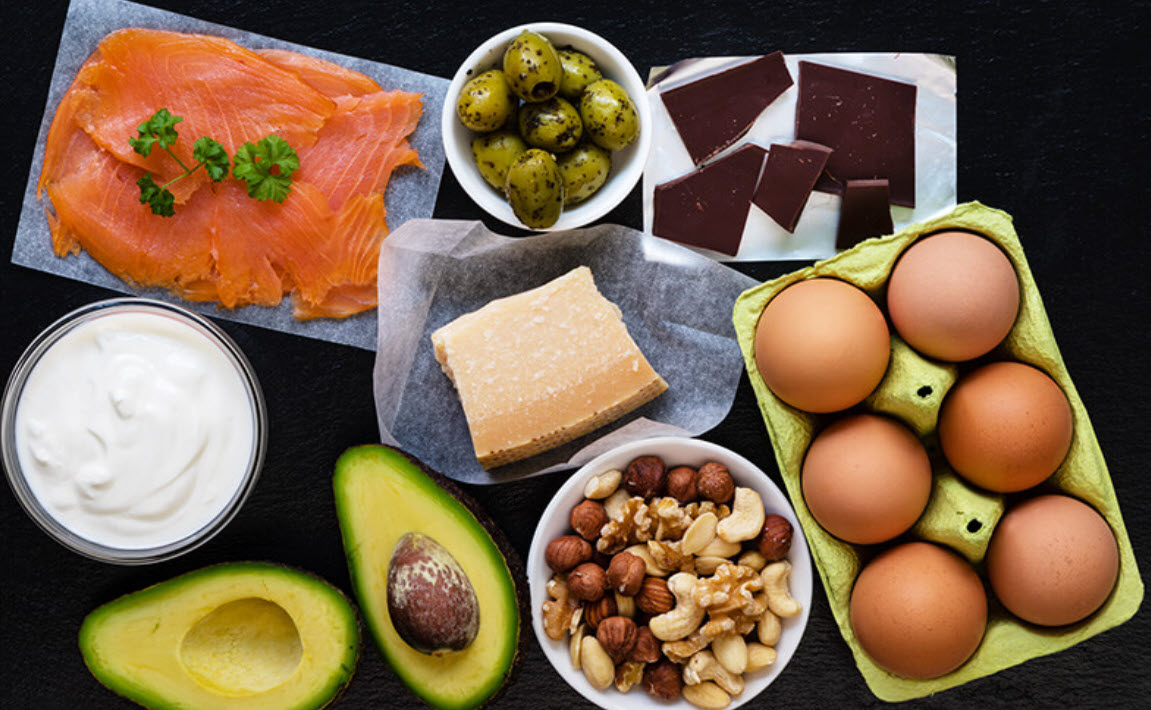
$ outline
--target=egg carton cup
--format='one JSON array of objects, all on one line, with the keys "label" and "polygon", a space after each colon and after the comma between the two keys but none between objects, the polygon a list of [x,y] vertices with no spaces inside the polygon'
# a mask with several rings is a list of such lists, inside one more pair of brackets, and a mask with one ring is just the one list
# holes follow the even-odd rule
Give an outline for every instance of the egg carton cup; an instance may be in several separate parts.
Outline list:
[{"label": "egg carton cup", "polygon": [[[890,236],[868,240],[838,255],[745,291],[735,302],[733,322],[753,388],[772,441],[779,469],[809,544],[838,626],[869,688],[882,700],[894,702],[926,696],[991,674],[1039,656],[1058,652],[1128,620],[1141,605],[1144,589],[1108,470],[1085,408],[1066,369],[1022,247],[1008,214],[974,202],[963,204],[944,216],[909,226]],[[815,277],[834,277],[856,285],[881,305],[886,303],[887,278],[901,253],[921,237],[949,229],[981,233],[1002,248],[1014,266],[1021,288],[1020,311],[1011,332],[994,351],[970,363],[944,363],[924,358],[892,333],[892,358],[883,381],[858,409],[895,416],[914,430],[926,446],[933,462],[933,486],[929,504],[914,528],[891,543],[872,546],[851,545],[831,536],[815,521],[803,498],[800,479],[803,460],[815,432],[838,415],[816,415],[790,407],[772,393],[757,370],[753,349],[757,321],[770,299],[792,283]],[[1103,606],[1083,621],[1062,627],[1039,627],[1016,618],[994,599],[980,562],[1005,507],[1004,496],[974,487],[948,469],[937,442],[936,429],[940,404],[959,376],[980,364],[998,360],[1018,360],[1043,370],[1059,384],[1072,407],[1074,430],[1070,451],[1056,472],[1040,486],[1024,493],[1061,492],[1087,502],[1105,518],[1117,540],[1121,563],[1116,586]],[[929,680],[908,679],[882,670],[862,649],[850,626],[849,603],[854,582],[862,567],[879,551],[914,538],[947,545],[971,562],[984,580],[989,597],[987,628],[981,645],[968,661],[951,673]]]}]

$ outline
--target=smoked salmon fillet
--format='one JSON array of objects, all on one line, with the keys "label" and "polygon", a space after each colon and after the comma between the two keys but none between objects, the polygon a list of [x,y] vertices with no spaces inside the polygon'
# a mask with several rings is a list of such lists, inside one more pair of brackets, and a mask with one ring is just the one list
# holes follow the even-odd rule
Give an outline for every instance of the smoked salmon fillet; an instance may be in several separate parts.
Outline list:
[{"label": "smoked salmon fillet", "polygon": [[[188,300],[215,301],[228,308],[256,305],[274,306],[290,293],[296,318],[344,317],[376,306],[376,265],[382,240],[388,234],[383,196],[390,174],[401,165],[423,166],[406,138],[416,129],[422,112],[421,96],[410,92],[384,90],[370,78],[333,63],[284,50],[251,51],[222,38],[145,29],[126,29],[108,35],[84,65],[61,101],[50,127],[37,194],[47,197],[46,211],[56,255],[63,257],[84,250],[120,278],[138,286],[166,288]],[[161,185],[185,172],[167,152],[157,148],[146,158],[135,152],[127,140],[137,136],[136,128],[162,107],[183,118],[172,150],[190,167],[193,142],[202,135],[218,140],[230,156],[243,144],[274,134],[289,142],[301,159],[288,196],[281,204],[249,198],[245,183],[233,176],[212,184],[201,169],[172,184],[176,215],[160,218],[139,202],[137,180],[147,172]]]}]

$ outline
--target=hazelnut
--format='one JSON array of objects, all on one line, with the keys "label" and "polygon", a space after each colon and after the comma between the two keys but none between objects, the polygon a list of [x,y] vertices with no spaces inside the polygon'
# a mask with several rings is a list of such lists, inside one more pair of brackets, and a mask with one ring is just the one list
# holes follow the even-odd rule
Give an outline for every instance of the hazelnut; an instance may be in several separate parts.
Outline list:
[{"label": "hazelnut", "polygon": [[680,667],[666,658],[648,666],[645,670],[643,678],[643,686],[646,692],[654,698],[665,701],[675,700],[680,696],[682,689],[682,681]]},{"label": "hazelnut", "polygon": [[642,611],[653,616],[665,613],[671,610],[675,604],[674,598],[668,587],[667,582],[661,578],[648,576],[644,579],[636,598],[636,605]]},{"label": "hazelnut", "polygon": [[648,626],[638,627],[635,645],[627,658],[628,661],[646,663],[653,663],[659,660],[661,653],[661,643],[654,635]]},{"label": "hazelnut", "polygon": [[619,663],[626,658],[633,649],[637,640],[637,628],[633,620],[620,616],[613,616],[603,620],[599,625],[596,632],[597,639],[615,663]]},{"label": "hazelnut", "polygon": [[697,488],[699,495],[718,504],[729,503],[734,495],[735,484],[726,465],[714,462],[704,464],[699,470],[697,480]]},{"label": "hazelnut", "polygon": [[545,561],[552,570],[558,573],[564,573],[570,571],[578,565],[590,559],[593,551],[590,543],[575,535],[566,535],[555,539],[549,543],[545,551]]},{"label": "hazelnut", "polygon": [[594,541],[600,536],[600,531],[609,519],[602,503],[590,500],[585,500],[573,508],[569,517],[570,526],[585,540]]},{"label": "hazelnut", "polygon": [[790,522],[785,518],[777,514],[770,514],[766,517],[763,529],[756,542],[759,551],[768,563],[784,559],[788,554],[792,542],[793,528]]},{"label": "hazelnut", "polygon": [[660,494],[664,488],[667,474],[665,463],[657,456],[642,456],[632,461],[625,470],[624,481],[625,490],[633,496],[638,496],[646,499]]},{"label": "hazelnut", "polygon": [[597,601],[585,603],[583,621],[587,623],[592,630],[596,630],[601,622],[606,618],[613,617],[618,615],[618,608],[613,595],[605,595]]},{"label": "hazelnut", "polygon": [[690,503],[698,498],[697,483],[697,471],[691,467],[681,466],[668,471],[666,487],[666,493],[682,504]]},{"label": "hazelnut", "polygon": [[597,601],[602,598],[607,588],[607,578],[603,568],[593,563],[585,562],[571,571],[568,577],[568,585],[572,594],[585,601]]},{"label": "hazelnut", "polygon": [[646,573],[646,565],[642,558],[625,551],[616,554],[611,560],[607,570],[608,581],[610,588],[624,596],[635,596],[639,591]]}]

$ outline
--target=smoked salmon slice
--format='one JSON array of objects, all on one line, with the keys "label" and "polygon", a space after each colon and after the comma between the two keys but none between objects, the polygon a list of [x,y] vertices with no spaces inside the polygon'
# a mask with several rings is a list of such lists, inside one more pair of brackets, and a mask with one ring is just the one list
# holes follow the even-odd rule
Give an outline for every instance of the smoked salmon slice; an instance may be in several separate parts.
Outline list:
[{"label": "smoked salmon slice", "polygon": [[[376,306],[376,267],[380,246],[388,231],[383,195],[392,172],[401,165],[423,166],[406,138],[416,129],[423,109],[419,94],[384,90],[371,78],[333,63],[284,50],[251,51],[222,38],[130,28],[108,35],[84,65],[61,101],[50,128],[37,194],[47,196],[46,212],[57,256],[86,251],[113,273],[136,286],[162,286],[192,301],[216,301],[226,308],[277,304],[290,293],[296,318],[344,317]],[[212,136],[233,156],[237,147],[275,133],[298,152],[301,166],[292,177],[291,192],[281,204],[249,198],[244,182],[232,177],[212,184],[201,169],[171,185],[177,203],[174,217],[158,217],[140,202],[136,180],[149,171],[161,185],[184,171],[166,152],[157,148],[146,159],[131,149],[137,126],[162,107],[183,118],[173,151],[190,166],[193,142],[200,136]]]}]

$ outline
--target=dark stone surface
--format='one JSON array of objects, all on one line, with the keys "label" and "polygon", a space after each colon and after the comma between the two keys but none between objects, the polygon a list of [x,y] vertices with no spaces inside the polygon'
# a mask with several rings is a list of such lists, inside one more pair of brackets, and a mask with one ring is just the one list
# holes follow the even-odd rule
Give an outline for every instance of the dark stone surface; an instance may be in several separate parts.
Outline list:
[{"label": "dark stone surface", "polygon": [[[640,70],[696,55],[749,55],[774,51],[892,50],[955,53],[959,64],[960,196],[1012,211],[1068,367],[1092,418],[1146,579],[1151,568],[1150,386],[1147,367],[1149,295],[1147,225],[1151,66],[1146,49],[1151,5],[1127,2],[1118,13],[1102,3],[898,2],[871,4],[864,13],[838,2],[784,0],[760,5],[582,1],[550,10],[497,0],[485,3],[407,3],[367,0],[276,2],[184,0],[164,4],[171,10],[322,48],[449,76],[478,41],[524,19],[552,19],[582,25],[615,42]],[[122,568],[86,561],[50,541],[24,514],[5,486],[0,497],[0,708],[131,708],[88,675],[76,647],[76,632],[85,613],[116,596],[215,561],[261,558],[301,566],[349,590],[330,489],[332,464],[345,447],[375,440],[370,353],[222,321],[251,359],[265,387],[272,425],[268,462],[253,497],[220,537],[186,557],[150,567]],[[0,202],[0,373],[8,373],[28,341],[60,314],[111,293],[8,264],[18,210],[65,10],[61,1],[0,5],[5,77]],[[1151,680],[1143,665],[1151,634],[1146,610],[1126,624],[1074,647],[907,706],[912,708],[1009,707],[1146,708]],[[752,707],[831,708],[883,707],[867,690],[834,623],[820,587],[802,646],[782,676]],[[497,488],[471,490],[525,555],[536,519],[563,477],[555,476]],[[523,671],[497,706],[523,709],[591,707],[561,681],[529,638]],[[745,376],[729,419],[704,437],[748,456],[778,479],[770,443]],[[369,646],[339,708],[419,707]],[[438,202],[438,217],[482,217],[447,171]],[[606,220],[639,227],[641,206],[638,190]],[[742,265],[749,274],[766,279],[794,269],[797,263]]]}]

